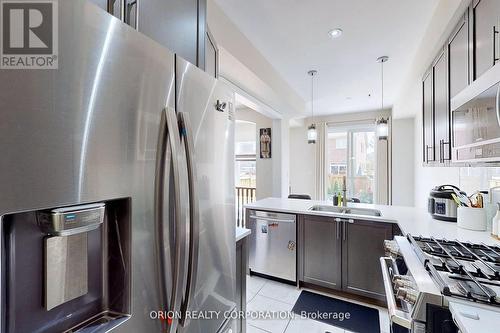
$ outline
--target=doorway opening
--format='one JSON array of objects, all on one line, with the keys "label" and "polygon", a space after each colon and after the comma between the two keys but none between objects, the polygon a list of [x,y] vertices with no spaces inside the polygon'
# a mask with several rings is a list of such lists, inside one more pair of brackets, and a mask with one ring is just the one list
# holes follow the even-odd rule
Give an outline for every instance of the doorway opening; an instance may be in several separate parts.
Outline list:
[{"label": "doorway opening", "polygon": [[236,216],[237,226],[244,226],[244,205],[252,202],[256,200],[257,170],[257,152],[256,135],[257,127],[255,122],[237,119],[235,123],[235,182]]},{"label": "doorway opening", "polygon": [[273,139],[273,118],[269,117],[262,112],[256,111],[259,108],[247,102],[236,94],[235,131],[235,182],[236,220],[237,226],[245,226],[245,210],[244,205],[273,195],[273,147],[272,143]]}]

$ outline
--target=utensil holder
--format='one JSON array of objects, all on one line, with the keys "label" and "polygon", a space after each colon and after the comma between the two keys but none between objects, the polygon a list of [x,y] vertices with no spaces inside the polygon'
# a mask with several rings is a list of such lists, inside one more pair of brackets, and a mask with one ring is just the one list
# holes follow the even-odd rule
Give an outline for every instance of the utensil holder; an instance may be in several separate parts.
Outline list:
[{"label": "utensil holder", "polygon": [[479,231],[485,231],[487,228],[486,210],[484,208],[480,208],[464,207],[462,206],[457,208],[457,226],[464,229]]}]

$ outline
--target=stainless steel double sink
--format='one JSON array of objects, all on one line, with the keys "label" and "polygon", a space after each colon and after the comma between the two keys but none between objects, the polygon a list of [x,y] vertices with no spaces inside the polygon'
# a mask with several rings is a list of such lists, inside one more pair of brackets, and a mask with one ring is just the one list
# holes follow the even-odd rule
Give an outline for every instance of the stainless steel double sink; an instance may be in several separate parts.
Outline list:
[{"label": "stainless steel double sink", "polygon": [[314,211],[318,211],[335,213],[340,214],[362,215],[369,216],[382,216],[381,212],[376,209],[362,208],[347,207],[343,207],[324,205],[315,205],[308,209]]}]

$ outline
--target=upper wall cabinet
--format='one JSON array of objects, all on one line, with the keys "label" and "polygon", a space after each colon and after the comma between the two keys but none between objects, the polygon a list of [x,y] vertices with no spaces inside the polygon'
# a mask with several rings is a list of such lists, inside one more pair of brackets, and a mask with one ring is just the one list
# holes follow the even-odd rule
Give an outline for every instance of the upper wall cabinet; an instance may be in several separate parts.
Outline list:
[{"label": "upper wall cabinet", "polygon": [[93,3],[102,8],[105,10],[108,10],[108,2],[111,6],[114,2],[118,2],[120,1],[106,0],[88,0],[92,3]]},{"label": "upper wall cabinet", "polygon": [[449,102],[449,82],[448,69],[449,65],[448,48],[443,47],[433,63],[429,71],[424,76],[422,85],[423,93],[423,136],[424,140],[423,149],[423,159],[424,163],[432,165],[444,164],[451,159],[451,136]]},{"label": "upper wall cabinet", "polygon": [[439,163],[444,163],[451,159],[451,139],[449,102],[448,91],[449,84],[448,81],[448,58],[446,48],[444,48],[437,58],[433,66],[432,72],[433,76],[433,96],[435,139],[434,141],[436,154],[435,159]]},{"label": "upper wall cabinet", "polygon": [[432,69],[424,77],[422,85],[423,89],[423,149],[424,147],[423,155],[423,159],[424,163],[435,162],[435,148],[434,141],[435,137],[434,132],[434,117],[433,98],[432,75]]},{"label": "upper wall cabinet", "polygon": [[469,29],[469,16],[467,11],[454,30],[449,40],[448,45],[449,71],[449,90],[450,100],[463,89],[467,87],[470,81],[470,61],[469,52],[470,48]]},{"label": "upper wall cabinet", "polygon": [[422,81],[423,97],[423,161],[426,166],[445,166],[451,164],[452,131],[451,124],[450,99],[470,84],[472,62],[471,58],[471,29],[469,23],[469,10],[467,10],[449,37],[447,42],[437,55],[430,68],[423,77]]},{"label": "upper wall cabinet", "polygon": [[205,21],[205,0],[127,0],[127,23],[136,28],[141,32],[163,45],[170,50],[186,60],[204,69]]},{"label": "upper wall cabinet", "polygon": [[206,9],[206,0],[89,0],[94,3],[131,26],[164,46],[181,57],[203,69],[205,68]]},{"label": "upper wall cabinet", "polygon": [[474,79],[478,78],[496,63],[497,63],[500,57],[499,50],[500,12],[500,0],[474,0],[472,4],[473,39]]},{"label": "upper wall cabinet", "polygon": [[219,66],[218,59],[219,53],[217,45],[215,40],[213,36],[210,32],[208,28],[207,29],[205,40],[206,49],[205,56],[205,71],[210,75],[217,78],[218,76]]}]

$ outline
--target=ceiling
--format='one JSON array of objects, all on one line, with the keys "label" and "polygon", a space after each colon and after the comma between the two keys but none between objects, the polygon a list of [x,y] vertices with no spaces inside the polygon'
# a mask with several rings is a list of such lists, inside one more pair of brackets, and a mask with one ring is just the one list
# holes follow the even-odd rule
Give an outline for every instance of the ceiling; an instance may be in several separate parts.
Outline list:
[{"label": "ceiling", "polygon": [[[384,108],[391,107],[410,70],[415,54],[438,2],[434,0],[301,0],[214,0],[225,13],[273,66],[294,90],[308,103],[311,99],[311,81],[306,72],[310,69],[316,69],[319,73],[315,80],[315,95],[314,102],[315,114],[322,115],[351,112],[375,110],[381,108],[381,66],[375,60],[380,56],[386,55],[391,58],[384,66]],[[338,27],[343,30],[343,36],[334,40],[328,35],[328,31]]]}]

